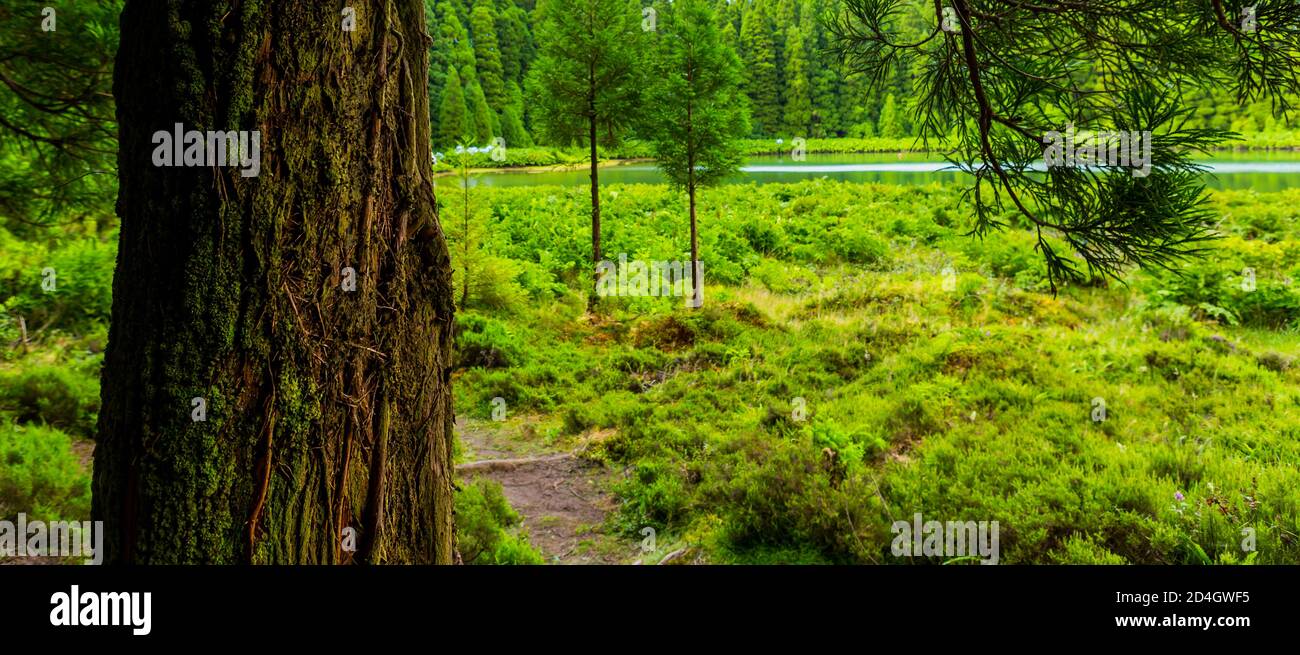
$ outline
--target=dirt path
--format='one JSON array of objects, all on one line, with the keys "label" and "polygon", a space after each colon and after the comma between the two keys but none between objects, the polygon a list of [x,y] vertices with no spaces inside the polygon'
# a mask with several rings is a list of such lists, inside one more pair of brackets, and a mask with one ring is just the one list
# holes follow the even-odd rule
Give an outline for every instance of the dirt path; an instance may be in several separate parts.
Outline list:
[{"label": "dirt path", "polygon": [[[457,469],[457,476],[464,481],[480,475],[501,483],[510,505],[521,515],[531,543],[541,551],[548,563],[573,564],[627,563],[639,558],[634,544],[603,533],[606,514],[615,508],[606,488],[615,475],[598,464],[567,453],[545,449],[527,424],[503,425],[489,422],[467,421],[462,418],[457,420],[456,434],[464,449],[464,462]],[[94,443],[87,440],[74,440],[73,449],[82,467],[89,471],[93,457]],[[58,564],[58,558],[0,558],[0,564]]]},{"label": "dirt path", "polygon": [[614,508],[605,487],[612,475],[600,465],[567,453],[546,452],[540,449],[535,440],[520,438],[520,427],[464,420],[457,420],[456,432],[464,450],[464,462],[457,469],[457,476],[466,480],[480,475],[502,484],[507,500],[522,517],[531,543],[541,551],[548,563],[573,564],[619,563],[632,560],[633,548],[602,532],[606,514]]}]

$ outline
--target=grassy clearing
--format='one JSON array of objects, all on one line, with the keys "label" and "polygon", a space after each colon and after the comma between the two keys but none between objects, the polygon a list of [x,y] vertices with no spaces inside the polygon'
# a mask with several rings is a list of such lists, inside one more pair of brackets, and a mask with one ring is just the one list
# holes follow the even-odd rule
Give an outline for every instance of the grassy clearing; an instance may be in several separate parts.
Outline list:
[{"label": "grassy clearing", "polygon": [[[1003,563],[1094,562],[1167,563],[1300,561],[1300,372],[1292,364],[1300,315],[1300,246],[1291,220],[1299,194],[1216,194],[1223,236],[1209,257],[1186,264],[1183,275],[1134,273],[1124,286],[1097,281],[1050,296],[1029,234],[1015,230],[984,242],[965,238],[957,192],[948,188],[818,183],[724,187],[703,197],[703,247],[708,285],[705,308],[689,311],[675,298],[608,298],[598,318],[584,319],[572,272],[583,257],[581,189],[494,189],[480,200],[493,206],[490,251],[515,267],[505,286],[461,317],[461,344],[474,344],[456,377],[457,411],[486,419],[497,396],[515,412],[539,413],[538,439],[586,446],[586,453],[627,470],[614,490],[622,505],[611,526],[633,540],[646,525],[716,561],[892,562],[890,522],[919,512],[939,520],[998,520]],[[683,259],[682,201],[664,187],[634,186],[609,190],[605,251],[643,259]],[[1257,555],[1241,551],[1242,528],[1255,529]],[[1255,269],[1255,287],[1243,289],[1243,269]]]},{"label": "grassy clearing", "polygon": [[[1134,272],[1123,285],[1096,280],[1049,295],[1031,235],[1017,228],[982,242],[968,237],[958,190],[939,187],[808,183],[728,186],[703,194],[700,221],[707,287],[705,307],[689,311],[680,298],[605,298],[599,316],[583,317],[588,193],[582,188],[536,187],[476,191],[487,236],[471,270],[476,292],[458,318],[457,414],[490,425],[493,398],[504,398],[522,452],[577,449],[623,473],[611,489],[620,503],[606,528],[635,544],[653,526],[662,551],[689,548],[691,562],[891,562],[889,523],[921,511],[928,519],[999,521],[1003,563],[1096,562],[1165,563],[1300,562],[1300,369],[1294,360],[1300,341],[1300,237],[1295,221],[1300,191],[1265,194],[1239,191],[1214,194],[1222,237],[1206,257],[1184,264],[1181,274]],[[8,316],[27,315],[31,344],[7,349],[0,363],[0,510],[72,519],[88,517],[88,479],[75,447],[92,436],[113,258],[112,234],[88,230],[57,243],[24,242],[7,250],[0,286]],[[604,197],[606,254],[645,260],[687,260],[685,201],[665,186],[608,187]],[[485,562],[535,561],[518,524],[491,488],[460,492],[461,534]],[[40,286],[43,262],[60,261],[59,288],[49,296]],[[1242,528],[1254,528],[1257,554],[1241,552]],[[0,325],[7,344],[21,340],[14,320]]]}]

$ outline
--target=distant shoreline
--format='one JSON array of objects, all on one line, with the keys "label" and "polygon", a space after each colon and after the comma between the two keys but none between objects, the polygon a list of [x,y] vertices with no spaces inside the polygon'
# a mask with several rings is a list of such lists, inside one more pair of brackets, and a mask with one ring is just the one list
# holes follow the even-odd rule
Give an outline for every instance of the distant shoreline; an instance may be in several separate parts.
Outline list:
[{"label": "distant shoreline", "polygon": [[[531,165],[471,168],[467,171],[472,174],[497,173],[535,173],[564,172],[589,168],[589,162],[576,162],[545,165]],[[599,169],[637,163],[654,162],[653,158],[641,157],[639,158],[631,158],[600,160],[597,165]],[[453,177],[459,173],[456,169],[437,171],[433,178]]]},{"label": "distant shoreline", "polygon": [[[582,170],[589,168],[588,161],[579,161],[551,164],[529,164],[514,166],[473,167],[468,169],[469,173],[476,175],[487,174],[536,174]],[[841,150],[809,147],[806,154],[835,154],[839,155],[896,153],[903,154],[941,154],[940,150],[913,149],[873,148],[857,150]],[[1235,145],[1211,149],[1207,152],[1300,152],[1300,145],[1275,146],[1269,147],[1245,145]],[[654,159],[649,157],[602,158],[598,163],[598,168],[610,168],[632,164],[653,163]],[[768,150],[748,149],[745,157],[781,155],[789,154],[789,149],[774,149]],[[456,169],[446,169],[434,172],[434,178],[453,177],[459,173]]]}]

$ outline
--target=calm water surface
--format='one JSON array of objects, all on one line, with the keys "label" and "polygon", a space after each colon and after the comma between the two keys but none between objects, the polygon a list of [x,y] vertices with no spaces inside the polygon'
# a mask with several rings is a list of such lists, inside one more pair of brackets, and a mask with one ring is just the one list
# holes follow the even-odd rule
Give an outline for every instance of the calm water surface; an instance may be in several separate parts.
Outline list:
[{"label": "calm water surface", "polygon": [[[869,154],[809,154],[804,161],[794,161],[791,157],[765,156],[748,158],[741,172],[728,183],[751,183],[795,182],[807,179],[824,178],[843,181],[900,184],[927,184],[933,182],[961,182],[965,176],[934,156],[923,153],[873,153]],[[1300,151],[1258,152],[1221,152],[1202,162],[1208,167],[1207,184],[1210,188],[1253,189],[1263,192],[1280,190],[1300,185]],[[584,185],[588,183],[588,171],[581,170],[557,170],[486,172],[475,175],[475,185],[492,186],[553,185]],[[649,161],[601,168],[601,182],[607,184],[662,183],[665,179]]]}]

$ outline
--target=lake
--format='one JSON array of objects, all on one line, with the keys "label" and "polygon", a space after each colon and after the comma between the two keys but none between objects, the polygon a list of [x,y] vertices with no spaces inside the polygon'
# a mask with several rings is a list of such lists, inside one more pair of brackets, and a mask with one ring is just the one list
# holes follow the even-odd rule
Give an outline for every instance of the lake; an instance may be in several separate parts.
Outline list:
[{"label": "lake", "polygon": [[[810,154],[802,161],[795,161],[788,156],[764,156],[747,158],[741,174],[731,178],[730,183],[756,183],[791,182],[822,177],[833,180],[898,184],[925,184],[933,182],[962,182],[965,177],[931,153]],[[1260,191],[1276,191],[1300,185],[1300,151],[1266,151],[1236,152],[1224,151],[1201,163],[1208,165],[1207,184],[1210,188],[1254,189]],[[586,168],[561,170],[495,171],[474,174],[474,186],[573,185],[588,185],[588,172]],[[651,162],[637,162],[601,168],[601,184],[661,183],[665,180]]]}]

